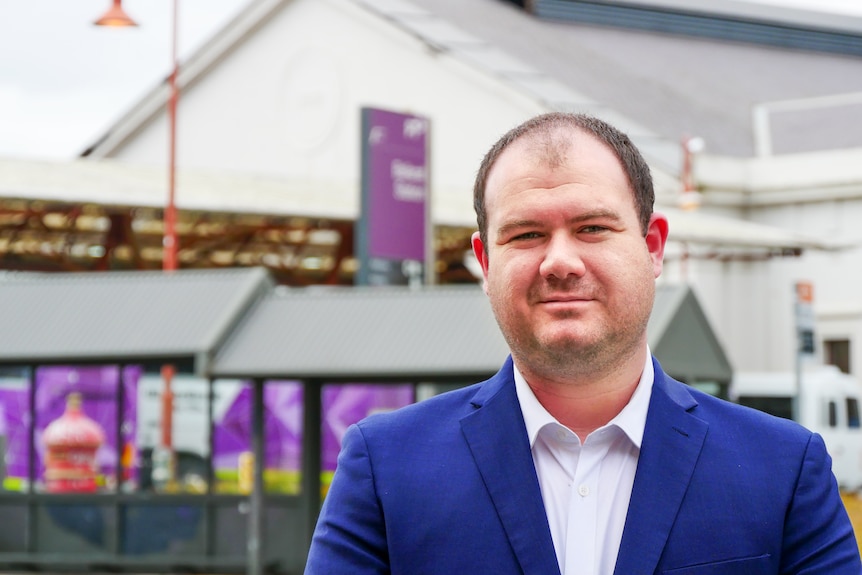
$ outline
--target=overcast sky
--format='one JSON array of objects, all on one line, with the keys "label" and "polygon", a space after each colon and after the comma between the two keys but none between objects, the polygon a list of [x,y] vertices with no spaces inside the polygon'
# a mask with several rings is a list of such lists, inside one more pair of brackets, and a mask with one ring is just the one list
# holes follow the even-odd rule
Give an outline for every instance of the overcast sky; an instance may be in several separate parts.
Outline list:
[{"label": "overcast sky", "polygon": [[[145,93],[170,72],[171,27],[173,2],[169,0],[123,0],[127,13],[141,25],[131,29],[108,29],[91,25],[110,6],[111,0],[0,0],[0,156],[39,159],[72,159],[88,146]],[[251,0],[179,0],[179,50],[181,57],[189,53],[246,5]],[[862,0],[750,0],[762,3],[833,11],[862,16]]]}]

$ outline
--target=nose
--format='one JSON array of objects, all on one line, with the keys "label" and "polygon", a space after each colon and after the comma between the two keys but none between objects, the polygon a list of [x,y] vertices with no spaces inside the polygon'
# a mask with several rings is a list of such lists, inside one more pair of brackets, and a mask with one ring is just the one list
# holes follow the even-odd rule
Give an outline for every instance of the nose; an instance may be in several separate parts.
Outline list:
[{"label": "nose", "polygon": [[585,265],[576,240],[566,233],[560,233],[552,236],[546,244],[546,250],[539,270],[542,277],[549,278],[565,279],[571,276],[580,277],[585,274]]}]

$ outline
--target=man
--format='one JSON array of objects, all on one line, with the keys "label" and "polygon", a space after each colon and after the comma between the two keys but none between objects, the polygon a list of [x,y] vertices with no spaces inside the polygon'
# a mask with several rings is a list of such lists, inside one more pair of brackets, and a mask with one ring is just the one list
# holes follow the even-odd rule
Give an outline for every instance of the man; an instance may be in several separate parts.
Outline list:
[{"label": "man", "polygon": [[512,354],[499,372],[488,381],[360,422],[345,434],[338,467],[314,534],[306,574],[403,574],[724,575],[787,574],[860,575],[862,568],[852,529],[839,496],[822,439],[797,425],[710,397],[669,378],[648,352],[646,330],[668,231],[667,218],[653,211],[654,194],[648,166],[627,137],[602,121],[583,115],[550,114],[537,117],[508,132],[489,152],[479,170],[473,193],[479,228],[472,245],[484,273],[484,288]]}]

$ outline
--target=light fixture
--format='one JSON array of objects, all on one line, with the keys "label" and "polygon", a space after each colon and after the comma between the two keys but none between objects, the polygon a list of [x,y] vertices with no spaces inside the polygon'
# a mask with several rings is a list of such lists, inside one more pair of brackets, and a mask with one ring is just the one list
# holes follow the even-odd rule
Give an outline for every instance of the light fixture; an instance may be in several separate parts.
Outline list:
[{"label": "light fixture", "polygon": [[683,164],[681,174],[682,191],[678,200],[678,205],[684,210],[691,211],[699,208],[702,202],[702,197],[701,193],[697,191],[694,184],[693,167],[693,156],[702,151],[705,147],[705,143],[703,139],[699,137],[684,137],[682,140]]},{"label": "light fixture", "polygon": [[109,10],[104,15],[94,22],[94,25],[110,27],[128,27],[137,26],[137,23],[128,16],[121,6],[121,0],[113,0],[113,4]]}]

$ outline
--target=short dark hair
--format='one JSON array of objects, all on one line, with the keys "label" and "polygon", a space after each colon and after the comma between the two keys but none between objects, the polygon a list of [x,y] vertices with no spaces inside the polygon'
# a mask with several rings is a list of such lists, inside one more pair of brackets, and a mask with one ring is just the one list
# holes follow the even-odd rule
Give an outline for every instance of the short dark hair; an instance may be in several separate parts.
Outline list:
[{"label": "short dark hair", "polygon": [[[591,135],[608,147],[618,159],[628,179],[639,218],[642,233],[646,235],[653,210],[655,195],[649,167],[640,153],[628,136],[606,122],[588,115],[555,112],[535,116],[509,131],[492,146],[481,162],[474,185],[474,207],[481,239],[487,250],[487,215],[485,207],[485,189],[489,172],[503,151],[515,141],[524,137],[533,137],[538,135],[550,137],[566,130],[573,130]],[[565,152],[552,144],[547,161],[553,163],[560,160],[555,155]]]}]

